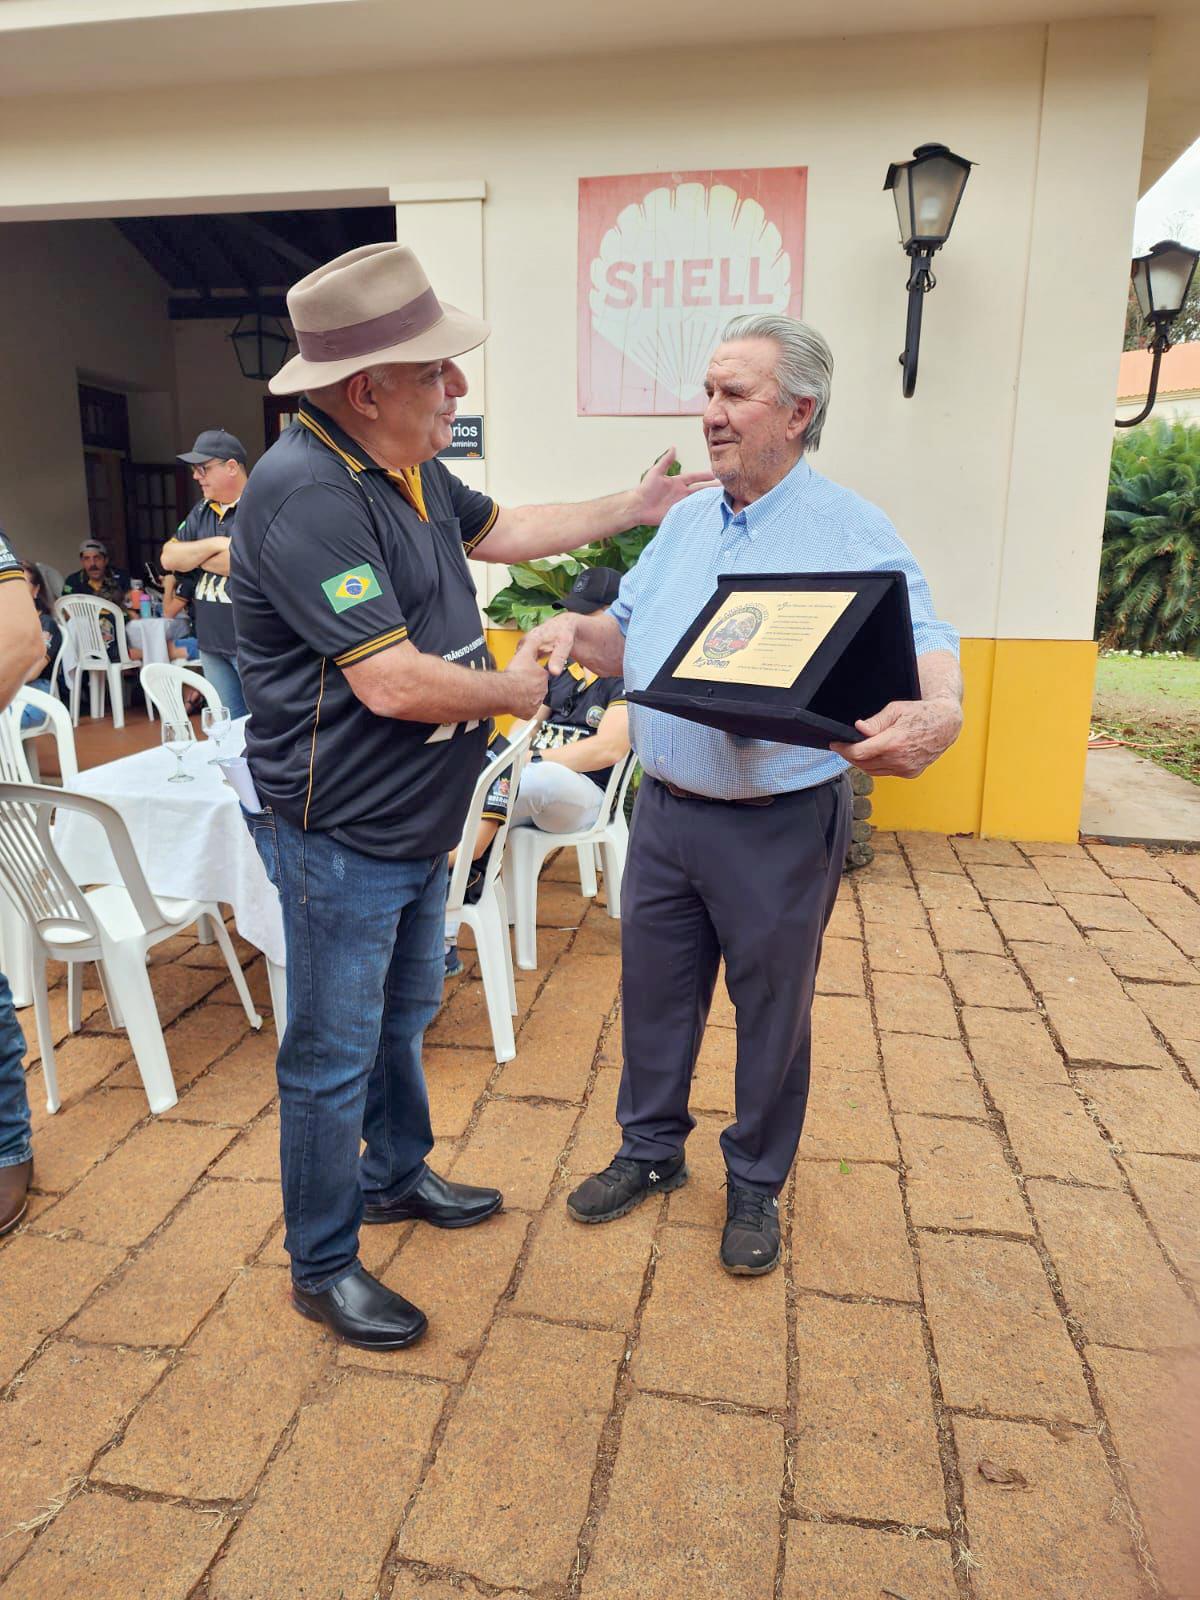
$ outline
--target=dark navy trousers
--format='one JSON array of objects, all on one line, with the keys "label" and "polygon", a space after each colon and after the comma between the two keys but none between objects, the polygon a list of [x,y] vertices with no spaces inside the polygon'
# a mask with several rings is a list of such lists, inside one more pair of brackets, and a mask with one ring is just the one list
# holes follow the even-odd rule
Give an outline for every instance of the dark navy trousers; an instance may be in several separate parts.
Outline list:
[{"label": "dark navy trousers", "polygon": [[688,1110],[690,1087],[722,957],[736,1016],[735,1122],[720,1137],[726,1164],[736,1183],[772,1195],[783,1189],[803,1128],[809,1087],[812,1002],[824,931],[834,906],[850,833],[852,798],[845,774],[833,782],[775,797],[771,805],[727,804],[678,797],[647,775],[637,797],[622,893],[622,1000],[624,1063],[617,1113],[624,1135],[620,1155],[656,1161],[680,1152],[695,1123]]}]

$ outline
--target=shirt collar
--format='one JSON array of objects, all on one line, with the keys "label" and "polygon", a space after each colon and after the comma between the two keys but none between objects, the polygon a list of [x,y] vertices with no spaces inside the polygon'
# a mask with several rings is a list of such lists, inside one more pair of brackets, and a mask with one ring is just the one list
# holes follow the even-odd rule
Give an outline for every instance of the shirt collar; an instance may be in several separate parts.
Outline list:
[{"label": "shirt collar", "polygon": [[727,494],[722,494],[719,501],[723,530],[739,520],[750,538],[755,538],[760,527],[773,516],[781,506],[798,497],[806,490],[813,471],[802,456],[794,467],[768,492],[745,507],[741,513],[733,513]]},{"label": "shirt collar", "polygon": [[349,437],[330,416],[314,405],[306,394],[299,408],[299,423],[324,445],[335,453],[355,476],[363,472],[382,472],[413,507],[422,521],[428,522],[429,518],[425,502],[419,465],[394,471],[374,461],[360,444]]}]

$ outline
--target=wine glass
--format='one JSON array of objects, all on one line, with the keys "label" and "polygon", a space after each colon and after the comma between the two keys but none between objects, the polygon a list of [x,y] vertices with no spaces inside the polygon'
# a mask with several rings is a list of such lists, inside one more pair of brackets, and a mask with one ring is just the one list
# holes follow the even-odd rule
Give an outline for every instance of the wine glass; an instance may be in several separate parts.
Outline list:
[{"label": "wine glass", "polygon": [[221,748],[222,742],[231,730],[231,716],[228,708],[223,705],[215,706],[205,704],[201,712],[201,725],[206,738],[212,742],[217,753],[209,759],[209,764],[214,764],[222,759]]},{"label": "wine glass", "polygon": [[176,771],[168,778],[169,782],[193,781],[192,775],[185,773],[182,768],[183,758],[194,739],[190,724],[185,721],[174,721],[164,720],[161,729],[162,744],[176,757]]}]

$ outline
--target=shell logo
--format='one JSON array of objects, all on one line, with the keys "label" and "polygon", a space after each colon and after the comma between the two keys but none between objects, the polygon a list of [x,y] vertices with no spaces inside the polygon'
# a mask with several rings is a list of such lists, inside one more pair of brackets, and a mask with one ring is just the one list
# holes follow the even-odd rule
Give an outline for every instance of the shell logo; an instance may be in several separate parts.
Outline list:
[{"label": "shell logo", "polygon": [[[703,410],[703,384],[708,361],[726,323],[736,315],[756,311],[800,312],[805,169],[768,169],[754,172],[582,180],[580,224],[580,411],[584,414],[679,414]],[[627,199],[631,187],[643,186],[637,199]],[[617,186],[617,193],[603,194],[603,186]]]}]

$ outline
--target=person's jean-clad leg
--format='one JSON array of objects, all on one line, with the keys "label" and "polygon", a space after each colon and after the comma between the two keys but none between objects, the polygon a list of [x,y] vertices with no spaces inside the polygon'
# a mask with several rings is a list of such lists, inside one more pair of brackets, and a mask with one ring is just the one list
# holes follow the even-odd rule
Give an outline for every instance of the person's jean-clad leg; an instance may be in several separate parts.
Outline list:
[{"label": "person's jean-clad leg", "polygon": [[31,1158],[30,1117],[24,1067],[25,1041],[17,1019],[10,988],[6,977],[0,972],[0,1167],[20,1165]]},{"label": "person's jean-clad leg", "polygon": [[383,861],[349,850],[324,833],[305,832],[270,811],[247,818],[261,857],[280,894],[286,943],[288,1021],[276,1061],[281,1103],[281,1155],[287,1248],[298,1287],[318,1294],[354,1268],[363,1206],[359,1151],[363,1136],[369,1145],[361,1176],[375,1192],[397,1199],[419,1183],[433,1142],[421,1061],[421,1035],[440,998],[441,937],[446,877],[444,856],[412,861]]},{"label": "person's jean-clad leg", "polygon": [[235,657],[201,649],[198,655],[205,675],[230,713],[231,718],[235,720],[247,715],[247,708]]}]

